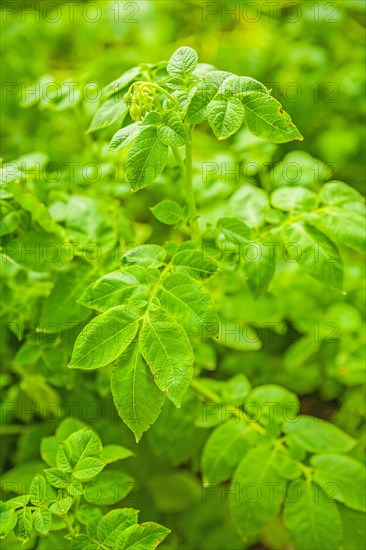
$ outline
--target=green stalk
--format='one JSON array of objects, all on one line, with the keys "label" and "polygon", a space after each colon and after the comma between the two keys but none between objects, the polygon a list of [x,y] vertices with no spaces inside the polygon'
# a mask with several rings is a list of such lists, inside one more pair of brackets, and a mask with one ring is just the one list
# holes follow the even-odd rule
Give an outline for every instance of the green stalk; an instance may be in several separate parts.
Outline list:
[{"label": "green stalk", "polygon": [[185,188],[189,211],[189,215],[191,219],[191,223],[192,237],[193,240],[199,240],[199,231],[197,219],[197,212],[195,199],[193,186],[192,167],[192,131],[189,132],[190,142],[185,146],[186,151],[186,155],[185,164],[186,168],[184,182],[185,180]]}]

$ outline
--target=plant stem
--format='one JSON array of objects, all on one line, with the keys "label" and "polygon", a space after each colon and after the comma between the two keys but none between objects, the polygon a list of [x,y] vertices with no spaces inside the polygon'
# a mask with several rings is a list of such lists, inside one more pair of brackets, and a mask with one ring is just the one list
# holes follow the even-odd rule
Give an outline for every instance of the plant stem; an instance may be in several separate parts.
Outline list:
[{"label": "plant stem", "polygon": [[65,524],[70,534],[71,534],[74,538],[76,534],[74,529],[70,521],[67,516],[66,514],[63,518]]},{"label": "plant stem", "polygon": [[192,150],[191,135],[191,131],[189,132],[190,142],[186,146],[186,151],[185,168],[186,166],[184,182],[185,180],[185,188],[189,211],[189,215],[191,219],[192,239],[197,241],[199,238],[199,231],[197,219],[197,211],[196,206],[193,186],[192,169]]},{"label": "plant stem", "polygon": [[[199,393],[211,401],[215,403],[223,403],[221,397],[213,391],[206,387],[201,383],[199,379],[194,378],[191,383],[191,387]],[[235,416],[241,421],[245,424],[250,426],[256,431],[262,435],[265,431],[261,425],[254,421],[252,422],[246,419],[243,412],[236,406],[232,406],[234,407],[228,411]]]}]

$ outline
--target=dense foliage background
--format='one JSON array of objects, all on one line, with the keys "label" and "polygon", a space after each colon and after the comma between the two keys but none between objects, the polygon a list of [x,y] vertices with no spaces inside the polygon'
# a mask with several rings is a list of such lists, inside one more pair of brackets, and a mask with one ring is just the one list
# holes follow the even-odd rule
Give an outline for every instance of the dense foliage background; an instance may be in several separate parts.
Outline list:
[{"label": "dense foliage background", "polygon": [[[351,0],[330,2],[254,2],[146,1],[131,2],[107,1],[101,2],[5,2],[2,7],[3,27],[3,161],[27,173],[27,184],[33,195],[46,205],[51,217],[31,201],[10,212],[4,205],[3,244],[9,246],[9,230],[30,227],[30,219],[51,231],[51,218],[64,226],[71,241],[81,243],[71,270],[66,270],[56,261],[41,272],[32,271],[31,232],[29,254],[15,262],[3,261],[3,368],[1,379],[3,410],[2,487],[5,499],[23,490],[42,466],[39,451],[42,437],[53,435],[62,418],[72,417],[98,431],[104,444],[118,443],[132,449],[136,456],[123,462],[123,471],[135,481],[121,505],[139,509],[142,520],[157,521],[174,531],[161,548],[183,550],[237,550],[250,547],[277,549],[291,548],[285,528],[276,520],[269,524],[258,539],[243,543],[231,523],[221,490],[210,496],[202,491],[199,470],[201,452],[209,432],[198,420],[199,400],[192,390],[180,410],[167,403],[160,418],[138,445],[116,413],[110,393],[108,368],[87,373],[66,370],[76,336],[90,316],[90,311],[75,302],[86,285],[105,272],[115,270],[122,252],[132,244],[183,241],[185,233],[158,222],[149,209],[164,198],[182,199],[173,157],[169,162],[168,171],[151,186],[133,195],[124,175],[124,157],[107,150],[111,129],[85,134],[98,106],[98,90],[132,66],[168,59],[177,46],[189,45],[199,52],[200,61],[240,75],[248,75],[267,84],[300,129],[305,141],[278,145],[265,143],[243,130],[227,141],[218,142],[205,124],[198,129],[194,141],[194,176],[202,231],[224,214],[226,201],[245,182],[271,191],[282,185],[301,185],[317,192],[324,181],[342,180],[362,193],[364,181],[363,158],[364,73],[364,2]],[[211,287],[228,322],[251,328],[246,337],[238,342],[199,346],[195,364],[205,376],[220,381],[243,373],[254,386],[268,383],[279,384],[299,395],[302,412],[332,421],[359,441],[350,454],[362,461],[364,449],[364,274],[363,258],[349,248],[342,247],[345,275],[343,293],[312,279],[291,262],[282,261],[267,293],[255,301],[245,283],[228,273],[220,279],[220,289]],[[4,542],[6,550],[21,547],[15,537]],[[46,540],[36,547],[33,539],[21,548],[48,548]],[[348,549],[362,548],[359,537]],[[56,83],[39,96],[47,81]]]}]

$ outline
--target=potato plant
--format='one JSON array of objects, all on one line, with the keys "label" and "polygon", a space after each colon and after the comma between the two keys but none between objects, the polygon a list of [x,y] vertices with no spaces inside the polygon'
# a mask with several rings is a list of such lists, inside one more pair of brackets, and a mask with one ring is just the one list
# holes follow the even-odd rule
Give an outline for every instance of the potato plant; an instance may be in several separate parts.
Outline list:
[{"label": "potato plant", "polygon": [[[210,513],[218,499],[234,548],[249,548],[272,533],[278,548],[352,550],[359,547],[365,510],[365,470],[362,462],[361,418],[356,416],[353,426],[341,419],[355,400],[362,398],[362,337],[355,335],[362,322],[350,298],[344,303],[353,263],[365,249],[364,198],[351,185],[324,177],[322,185],[284,185],[274,173],[276,185],[229,182],[219,198],[210,196],[210,180],[198,176],[195,152],[200,148],[196,126],[209,126],[217,140],[225,140],[244,130],[259,139],[277,144],[304,140],[288,114],[263,83],[200,63],[192,47],[179,47],[167,62],[136,65],[104,88],[102,101],[86,133],[94,148],[97,136],[108,136],[107,159],[125,159],[124,177],[136,199],[146,202],[146,216],[154,231],[135,226],[128,211],[114,197],[61,192],[54,186],[50,198],[27,171],[3,169],[4,216],[1,228],[5,258],[5,292],[14,297],[5,318],[10,345],[15,338],[21,343],[11,359],[16,368],[5,380],[5,427],[11,435],[19,413],[19,404],[36,400],[42,409],[33,414],[45,419],[49,402],[59,404],[64,419],[53,435],[41,438],[41,456],[49,467],[32,477],[28,488],[2,503],[2,537],[14,537],[31,548],[48,549],[55,537],[65,548],[147,550],[162,542],[170,530],[150,520],[138,524],[137,510],[112,507],[128,494],[107,499],[112,483],[125,486],[133,479],[117,469],[109,479],[106,464],[132,456],[134,453],[118,443],[125,425],[133,433],[137,456],[143,444],[148,457],[162,455],[169,462],[170,492],[181,482],[189,493],[198,484],[203,507]],[[98,431],[117,439],[105,447],[90,426],[69,429],[65,405],[70,390],[83,402],[97,393],[103,405],[114,403]],[[299,398],[317,390],[332,400],[342,395],[338,426],[301,409]],[[343,348],[334,325],[316,323],[318,306],[326,320],[324,295],[334,298],[333,316],[347,316],[352,348]],[[309,319],[309,329],[298,328],[279,360],[275,347],[301,318]],[[307,290],[297,312],[293,311],[293,296],[303,282]],[[181,548],[173,530],[161,548]],[[96,242],[101,252],[97,258],[85,256],[85,247]],[[102,493],[97,503],[87,495],[93,480]],[[19,309],[15,291],[21,283],[27,303]],[[149,190],[156,188],[163,198],[148,205]],[[306,300],[314,302],[315,315],[306,310]],[[162,496],[159,509],[170,511]],[[256,318],[245,316],[249,304]]]}]

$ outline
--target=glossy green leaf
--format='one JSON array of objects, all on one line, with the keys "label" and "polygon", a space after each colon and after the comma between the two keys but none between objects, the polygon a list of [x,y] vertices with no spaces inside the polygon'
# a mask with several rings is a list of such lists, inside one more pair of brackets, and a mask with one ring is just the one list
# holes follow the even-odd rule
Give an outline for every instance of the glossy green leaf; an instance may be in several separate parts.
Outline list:
[{"label": "glossy green leaf", "polygon": [[170,532],[170,530],[158,524],[151,522],[147,522],[140,525],[134,525],[127,528],[118,538],[116,546],[116,550],[153,550],[167,537]]},{"label": "glossy green leaf", "polygon": [[285,225],[281,231],[281,236],[286,246],[286,251],[288,259],[293,262],[297,262],[306,272],[319,281],[336,289],[341,289],[343,282],[343,264],[337,246],[323,233],[314,227],[303,221],[300,221],[289,225]]},{"label": "glossy green leaf", "polygon": [[181,117],[174,111],[166,113],[163,120],[163,125],[159,127],[158,132],[158,136],[161,142],[167,145],[175,147],[181,146],[185,145],[189,143],[189,137],[186,128],[183,123]]},{"label": "glossy green leaf", "polygon": [[355,202],[345,202],[340,207],[332,206],[320,213],[307,213],[305,219],[319,230],[324,232],[328,237],[336,242],[344,245],[360,253],[366,254],[366,212],[365,205],[359,201]]},{"label": "glossy green leaf", "polygon": [[137,315],[134,310],[126,306],[117,306],[100,315],[91,321],[80,333],[76,341],[69,368],[74,368],[86,370],[99,368],[107,365],[117,359],[128,346],[135,336],[138,329]]},{"label": "glossy green leaf", "polygon": [[184,219],[183,211],[181,207],[177,202],[170,200],[163,200],[155,205],[151,209],[156,219],[163,223],[167,225],[178,225],[183,223]]},{"label": "glossy green leaf", "polygon": [[131,450],[123,446],[114,444],[103,446],[103,450],[100,459],[106,464],[108,464],[131,457],[135,455]]},{"label": "glossy green leaf", "polygon": [[235,218],[220,218],[217,223],[218,227],[222,230],[225,236],[230,242],[237,243],[246,244],[251,241],[252,236],[252,232],[250,228],[245,224],[241,221]]},{"label": "glossy green leaf", "polygon": [[157,268],[162,266],[167,255],[166,251],[158,245],[154,244],[147,244],[135,247],[127,251],[122,258],[122,264],[140,265],[140,266],[152,268]]},{"label": "glossy green leaf", "polygon": [[202,252],[194,250],[181,250],[172,257],[172,272],[184,273],[196,279],[207,279],[216,273],[219,269],[217,262],[213,259],[204,256]]},{"label": "glossy green leaf", "polygon": [[14,528],[14,532],[16,536],[21,542],[25,542],[29,540],[32,534],[33,520],[32,514],[30,508],[26,507],[22,509],[17,513],[17,522]]},{"label": "glossy green leaf", "polygon": [[149,271],[143,267],[137,266],[137,268],[127,268],[109,273],[92,283],[84,292],[78,301],[82,305],[95,310],[104,311],[122,304],[133,295],[140,294],[146,295],[148,287],[145,282],[150,282]]},{"label": "glossy green leaf", "polygon": [[45,469],[44,472],[48,481],[53,487],[60,488],[65,488],[68,484],[70,480],[68,474],[63,470],[59,468],[52,468],[48,469]]},{"label": "glossy green leaf", "polygon": [[109,146],[109,150],[120,150],[128,145],[137,138],[141,131],[141,125],[139,122],[135,122],[117,131],[113,136]]},{"label": "glossy green leaf", "polygon": [[112,505],[124,499],[136,486],[131,476],[117,470],[102,471],[97,477],[93,479],[91,483],[85,483],[83,496],[86,502],[98,506],[107,506]]},{"label": "glossy green leaf", "polygon": [[307,451],[315,453],[346,453],[356,444],[354,439],[331,423],[325,422],[316,417],[301,415],[294,420],[284,424],[284,430],[289,441],[293,441]]},{"label": "glossy green leaf", "polygon": [[71,456],[70,461],[73,467],[77,467],[80,461],[86,458],[92,457],[96,457],[100,458],[102,451],[102,445],[100,440],[96,433],[92,430],[87,428],[82,429],[74,432],[68,437],[66,441],[71,451]]},{"label": "glossy green leaf", "polygon": [[284,143],[295,140],[303,140],[302,136],[296,127],[292,122],[291,117],[283,110],[281,105],[276,99],[269,95],[253,93],[244,95],[241,99],[242,104],[244,108],[244,121],[248,128],[256,137],[276,143]]},{"label": "glossy green leaf", "polygon": [[244,111],[243,107],[239,99],[234,97],[227,100],[214,100],[210,102],[207,108],[207,115],[209,123],[214,132],[215,136],[220,140],[226,139],[238,131],[242,124],[243,123]]},{"label": "glossy green leaf", "polygon": [[306,550],[318,548],[324,550],[334,550],[339,547],[341,536],[341,521],[336,505],[331,501],[327,497],[319,487],[312,483],[300,480],[302,481],[296,481],[289,491],[287,500],[285,504],[284,517],[285,524],[290,532],[290,536],[297,550]]},{"label": "glossy green leaf", "polygon": [[188,333],[197,333],[204,338],[217,335],[219,327],[217,314],[211,297],[203,285],[188,275],[181,273],[176,273],[169,276],[163,279],[161,291],[158,294],[162,308],[177,319],[185,328]]},{"label": "glossy green leaf", "polygon": [[167,159],[168,147],[160,141],[157,131],[155,127],[148,126],[142,130],[130,149],[128,155],[126,170],[127,178],[133,190],[142,188],[151,183],[161,174],[165,167]]},{"label": "glossy green leaf", "polygon": [[140,333],[139,341],[141,353],[153,373],[155,382],[158,386],[176,406],[180,406],[184,395],[190,384],[193,374],[193,355],[192,348],[186,333],[180,324],[172,318],[163,313],[159,313],[153,317],[147,317]]},{"label": "glossy green leaf", "polygon": [[122,123],[128,111],[128,107],[123,100],[124,91],[116,93],[108,98],[98,109],[95,114],[88,129],[88,132],[93,132],[107,127],[118,121]]},{"label": "glossy green leaf", "polygon": [[33,525],[36,530],[37,531],[42,534],[47,534],[50,528],[52,520],[52,515],[49,509],[45,506],[41,506],[33,512]]},{"label": "glossy green leaf", "polygon": [[119,359],[114,368],[111,379],[111,386],[114,403],[121,418],[134,433],[137,441],[139,441],[145,431],[155,422],[161,411],[166,396],[160,391],[156,385],[152,374],[140,353],[137,343],[133,343]]},{"label": "glossy green leaf", "polygon": [[202,456],[202,472],[206,480],[210,483],[220,483],[230,478],[234,469],[248,451],[254,442],[256,435],[255,431],[250,426],[246,426],[236,420],[231,420],[218,427],[212,432],[205,445]]},{"label": "glossy green leaf", "polygon": [[358,202],[356,201],[364,202],[364,199],[360,193],[355,189],[349,185],[339,181],[332,181],[323,185],[320,190],[319,197],[321,202],[330,205],[338,205],[347,202]]},{"label": "glossy green leaf", "polygon": [[329,493],[331,497],[343,503],[347,506],[356,510],[362,511],[366,512],[366,495],[364,490],[366,483],[366,476],[364,464],[348,456],[341,456],[334,454],[314,455],[311,460],[311,464],[314,469],[313,479],[321,486],[325,493]]},{"label": "glossy green leaf", "polygon": [[296,213],[313,209],[317,207],[318,201],[316,194],[304,187],[285,186],[281,186],[271,194],[271,203],[273,207],[286,212]]},{"label": "glossy green leaf", "polygon": [[198,61],[198,56],[196,51],[189,47],[184,46],[177,49],[173,54],[169,60],[167,67],[167,72],[172,76],[176,76],[184,78],[191,74],[195,69],[197,65]]},{"label": "glossy green leaf", "polygon": [[46,481],[42,475],[38,474],[33,478],[29,490],[30,498],[30,502],[35,505],[38,505],[42,503],[47,499],[46,488]]},{"label": "glossy green leaf", "polygon": [[230,506],[234,524],[240,535],[244,537],[253,536],[259,533],[262,528],[273,518],[278,514],[284,495],[285,480],[280,477],[274,464],[278,459],[276,450],[272,450],[265,446],[261,446],[247,452],[240,463],[233,477],[230,489]]},{"label": "glossy green leaf", "polygon": [[94,477],[101,472],[105,465],[103,461],[98,459],[94,457],[87,457],[79,460],[76,465],[73,471],[73,477],[78,480],[83,481],[88,480]]},{"label": "glossy green leaf", "polygon": [[246,404],[249,411],[254,409],[255,415],[260,423],[264,425],[271,423],[283,423],[296,418],[299,411],[300,405],[298,398],[295,394],[280,386],[272,384],[267,384],[255,387],[249,394],[246,399]]},{"label": "glossy green leaf", "polygon": [[138,512],[131,508],[124,508],[110,511],[106,515],[102,517],[97,527],[97,538],[106,545],[115,545],[120,534],[130,526],[137,524],[138,520]]},{"label": "glossy green leaf", "polygon": [[114,94],[128,86],[138,78],[141,73],[141,68],[138,66],[136,66],[123,73],[119,78],[113,81],[103,88],[102,92],[102,96],[105,98],[109,97]]}]

